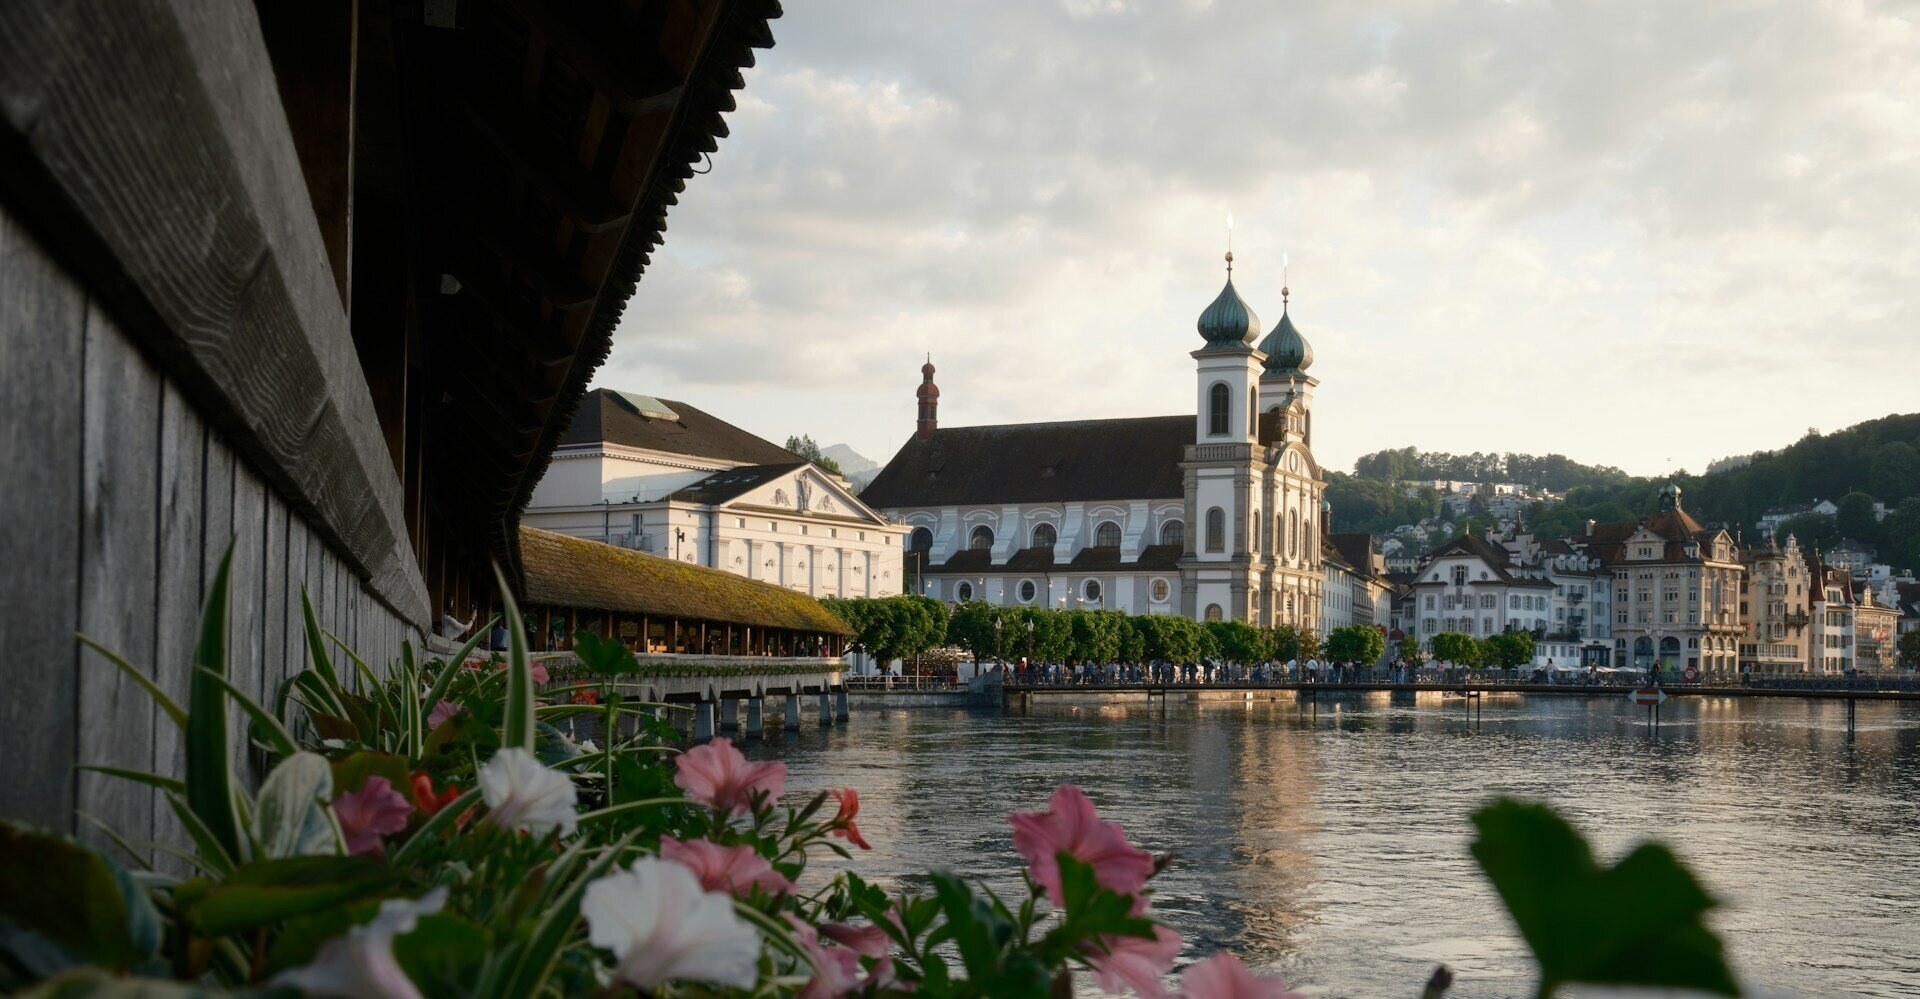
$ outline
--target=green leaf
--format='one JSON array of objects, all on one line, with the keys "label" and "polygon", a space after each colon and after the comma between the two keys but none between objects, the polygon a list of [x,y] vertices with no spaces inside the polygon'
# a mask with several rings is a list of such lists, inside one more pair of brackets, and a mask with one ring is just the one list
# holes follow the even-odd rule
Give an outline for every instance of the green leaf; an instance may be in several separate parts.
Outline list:
[{"label": "green leaf", "polygon": [[335,855],[342,851],[342,836],[328,806],[333,794],[333,775],[327,760],[314,753],[298,752],[281,761],[263,782],[256,804],[254,819],[255,835],[264,856],[268,859],[312,855]]},{"label": "green leaf", "polygon": [[503,720],[501,748],[519,747],[532,753],[535,747],[534,689],[526,646],[524,625],[511,588],[497,564],[495,574],[504,606],[509,642],[508,669],[505,716]]},{"label": "green leaf", "polygon": [[987,996],[1044,998],[1048,993],[1049,977],[1047,968],[1024,952],[1009,953],[1009,945],[1016,935],[1013,924],[989,903],[975,896],[959,878],[947,871],[934,871],[931,875],[936,897],[947,920],[945,926],[958,950],[974,993]]},{"label": "green leaf", "polygon": [[96,968],[73,969],[40,983],[30,990],[18,994],[18,999],[296,999],[297,991],[289,989],[246,990],[232,991],[213,986],[152,979],[114,977]]},{"label": "green leaf", "polygon": [[[396,959],[412,982],[425,986],[428,994],[436,994],[430,984],[439,983],[454,986],[473,979],[489,950],[488,934],[482,928],[451,914],[437,913],[419,917],[415,930],[395,938],[393,949]],[[445,990],[455,994],[466,994],[466,990],[455,987]]]},{"label": "green leaf", "polygon": [[589,630],[576,631],[574,652],[589,676],[605,676],[631,671],[637,664],[634,654],[621,640],[609,638],[603,639]]},{"label": "green leaf", "polygon": [[397,876],[380,863],[365,857],[298,857],[259,861],[237,869],[224,882],[210,890],[192,907],[191,918],[202,931],[210,935],[224,935],[326,910],[376,895],[392,886]]},{"label": "green leaf", "polygon": [[67,839],[29,830],[0,820],[0,918],[53,941],[85,961],[113,969],[126,969],[143,960],[151,951],[142,949],[130,927],[128,902],[114,868],[104,857]]},{"label": "green leaf", "polygon": [[334,702],[335,714],[345,715],[344,691],[327,650],[323,631],[317,621],[306,589],[302,586],[302,606],[304,625],[304,635],[312,661],[311,668],[315,671],[328,695]]},{"label": "green leaf", "polygon": [[85,635],[79,635],[79,642],[96,651],[138,684],[175,723],[183,728],[187,725],[188,714],[148,677],[124,659]]},{"label": "green leaf", "polygon": [[236,687],[224,676],[202,667],[196,667],[196,673],[203,672],[209,674],[209,680],[219,686],[252,719],[255,729],[260,732],[263,740],[274,753],[283,757],[290,756],[300,750],[291,736],[275,716]]},{"label": "green leaf", "polygon": [[483,791],[475,786],[444,806],[417,829],[414,833],[392,856],[392,866],[399,867],[417,850],[432,842],[445,827],[456,822],[458,818],[480,800]]},{"label": "green leaf", "polygon": [[228,623],[230,611],[230,580],[233,544],[231,540],[209,588],[193,658],[195,669],[190,676],[188,720],[184,738],[187,771],[185,801],[226,855],[237,860],[247,859],[236,805],[225,688],[218,680],[225,680],[228,667]]},{"label": "green leaf", "polygon": [[1700,919],[1716,903],[1667,848],[1653,844],[1642,845],[1611,869],[1598,866],[1585,839],[1547,806],[1500,799],[1473,814],[1479,833],[1471,849],[1502,898],[1540,965],[1539,996],[1550,996],[1561,984],[1576,983],[1693,989],[1726,996],[1740,995],[1723,957],[1721,941]]},{"label": "green leaf", "polygon": [[161,790],[181,794],[185,794],[185,784],[181,781],[148,772],[108,766],[83,764],[76,766],[78,770],[93,772],[128,780]]},{"label": "green leaf", "polygon": [[355,753],[331,763],[334,789],[338,794],[363,790],[369,777],[378,776],[386,778],[391,788],[414,804],[407,759],[395,754],[363,751]]}]

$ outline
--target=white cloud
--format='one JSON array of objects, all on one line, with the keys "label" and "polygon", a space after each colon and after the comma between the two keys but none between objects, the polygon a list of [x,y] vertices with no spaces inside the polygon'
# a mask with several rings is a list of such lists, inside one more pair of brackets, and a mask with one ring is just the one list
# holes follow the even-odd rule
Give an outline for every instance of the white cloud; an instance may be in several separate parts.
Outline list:
[{"label": "white cloud", "polygon": [[1646,472],[1792,441],[1802,431],[1920,407],[1911,372],[1920,266],[1920,20],[1914,4],[1856,3],[1306,3],[1129,4],[1099,0],[949,4],[820,0],[790,7],[746,89],[712,173],[689,185],[598,382],[690,400],[775,440],[804,431],[884,461],[911,432],[920,355],[935,354],[946,424],[1179,412],[1189,407],[1193,318],[1219,289],[1223,215],[1236,214],[1237,283],[1269,325],[1279,316],[1280,254],[1291,253],[1294,316],[1316,347],[1321,457],[1335,468],[1381,446],[1551,451]]}]

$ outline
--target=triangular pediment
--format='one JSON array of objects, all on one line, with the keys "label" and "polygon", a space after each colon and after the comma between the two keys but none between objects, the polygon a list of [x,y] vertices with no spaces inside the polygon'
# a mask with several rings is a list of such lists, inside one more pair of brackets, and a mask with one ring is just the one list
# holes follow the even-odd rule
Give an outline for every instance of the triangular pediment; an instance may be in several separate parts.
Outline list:
[{"label": "triangular pediment", "polygon": [[810,464],[773,477],[718,505],[718,509],[750,509],[760,511],[776,510],[794,514],[857,520],[884,526],[885,518],[863,503],[840,481]]}]

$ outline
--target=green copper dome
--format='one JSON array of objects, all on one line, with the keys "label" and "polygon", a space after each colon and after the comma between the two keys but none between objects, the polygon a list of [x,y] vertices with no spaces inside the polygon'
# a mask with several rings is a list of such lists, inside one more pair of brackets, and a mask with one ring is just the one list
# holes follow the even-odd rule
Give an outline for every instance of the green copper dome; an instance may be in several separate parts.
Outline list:
[{"label": "green copper dome", "polygon": [[1283,314],[1276,326],[1260,344],[1259,349],[1268,356],[1264,364],[1264,372],[1272,374],[1303,374],[1313,363],[1314,356],[1311,346],[1298,331],[1288,315],[1285,296],[1283,291]]},{"label": "green copper dome", "polygon": [[1259,335],[1260,323],[1254,312],[1239,295],[1231,280],[1231,254],[1228,254],[1228,280],[1217,297],[1203,312],[1198,319],[1197,328],[1210,347],[1242,347],[1250,345]]}]

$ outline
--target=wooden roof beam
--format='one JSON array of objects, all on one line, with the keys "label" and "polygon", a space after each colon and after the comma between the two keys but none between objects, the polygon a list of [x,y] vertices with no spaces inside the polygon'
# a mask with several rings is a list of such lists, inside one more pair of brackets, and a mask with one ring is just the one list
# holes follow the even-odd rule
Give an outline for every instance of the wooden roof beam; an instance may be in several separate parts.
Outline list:
[{"label": "wooden roof beam", "polygon": [[443,100],[459,113],[459,117],[479,138],[503,157],[583,232],[598,233],[626,225],[632,212],[611,196],[603,182],[586,170],[554,153],[525,121],[516,118],[495,122],[455,89],[444,75],[434,76]]},{"label": "wooden roof beam", "polygon": [[614,55],[603,48],[600,41],[589,36],[577,27],[573,18],[557,13],[545,0],[509,0],[512,4],[545,39],[550,50],[576,69],[584,80],[603,94],[614,109],[636,117],[669,112],[679,104],[685,92],[680,81],[661,78],[644,78],[632,72],[631,66],[649,61]]}]

